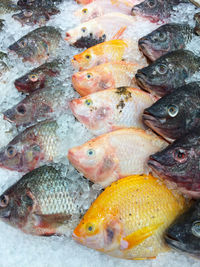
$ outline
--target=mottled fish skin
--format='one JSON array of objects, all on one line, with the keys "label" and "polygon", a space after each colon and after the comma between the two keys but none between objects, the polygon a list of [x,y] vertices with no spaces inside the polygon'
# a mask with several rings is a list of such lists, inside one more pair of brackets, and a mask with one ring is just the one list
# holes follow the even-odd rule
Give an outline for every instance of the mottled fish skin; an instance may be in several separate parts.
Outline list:
[{"label": "mottled fish skin", "polygon": [[51,85],[60,74],[61,69],[65,61],[57,59],[50,62],[45,63],[42,65],[32,70],[18,79],[16,79],[14,83],[19,92],[26,93],[31,93],[35,91],[36,90],[41,89],[50,85]]},{"label": "mottled fish skin", "polygon": [[191,40],[194,35],[194,29],[187,24],[182,24],[171,23],[163,25],[149,34],[141,38],[138,43],[140,49],[149,59],[153,61],[166,54],[169,52],[174,51],[180,49],[184,49],[186,46]]},{"label": "mottled fish skin", "polygon": [[190,197],[196,198],[200,198],[200,172],[199,168],[200,162],[199,163],[200,147],[200,128],[191,130],[191,132],[177,140],[172,144],[162,151],[150,156],[148,164],[159,177],[161,177],[174,183],[178,185],[179,190]]},{"label": "mottled fish skin", "polygon": [[0,3],[0,15],[2,15],[15,12],[20,10],[20,7],[17,6],[14,1],[6,0],[1,0]]},{"label": "mottled fish skin", "polygon": [[2,77],[4,73],[6,73],[9,69],[9,68],[5,62],[5,61],[3,60],[7,58],[7,54],[3,52],[0,51],[0,77]]},{"label": "mottled fish skin", "polygon": [[47,236],[52,235],[60,235],[64,234],[69,235],[74,227],[75,227],[82,216],[86,211],[84,203],[81,199],[82,195],[90,188],[90,184],[85,179],[79,178],[72,180],[69,173],[64,170],[64,166],[43,166],[36,169],[23,176],[22,178],[3,193],[0,197],[0,219],[14,227],[18,228],[27,234],[38,235],[43,235]]},{"label": "mottled fish skin", "polygon": [[168,93],[172,92],[176,88],[182,86],[186,84],[186,79],[190,78],[194,73],[200,71],[200,58],[190,51],[186,50],[176,50],[165,55],[161,57],[148,66],[142,69],[138,70],[135,76],[137,82],[139,86],[148,91],[159,96],[163,96]]},{"label": "mottled fish skin", "polygon": [[23,8],[34,8],[49,7],[56,6],[54,5],[59,4],[63,2],[63,0],[20,0],[17,2],[18,6],[19,6]]},{"label": "mottled fish skin", "polygon": [[200,36],[200,12],[198,13],[196,13],[194,17],[195,21],[196,21],[196,25],[194,30],[198,36],[199,34]]},{"label": "mottled fish skin", "polygon": [[171,139],[177,139],[184,135],[188,133],[195,127],[200,127],[200,82],[195,82],[183,86],[183,87],[178,88],[173,92],[167,95],[160,99],[154,104],[150,107],[144,110],[143,121],[147,125],[160,135]]},{"label": "mottled fish skin", "polygon": [[190,209],[183,214],[174,221],[166,232],[165,236],[165,240],[169,246],[175,249],[188,254],[196,258],[200,258],[200,206],[200,202],[198,199],[190,208]]},{"label": "mottled fish skin", "polygon": [[164,21],[166,21],[170,16],[171,12],[172,12],[174,7],[182,3],[191,4],[189,0],[146,0],[141,3],[137,5],[134,6],[132,10],[132,15],[135,16],[140,15],[138,16],[146,17],[153,22]]},{"label": "mottled fish skin", "polygon": [[55,55],[56,49],[58,48],[61,38],[61,34],[58,29],[55,28],[51,26],[43,26],[32,31],[18,40],[18,41],[13,44],[9,46],[9,50],[14,51],[18,56],[23,58],[23,61],[37,62],[42,63],[48,59],[51,56]]},{"label": "mottled fish skin", "polygon": [[46,163],[52,162],[59,152],[58,149],[58,145],[59,139],[56,133],[58,126],[55,121],[44,121],[46,122],[41,122],[35,125],[28,128],[17,136],[5,147],[1,149],[0,154],[0,167],[21,172],[27,172],[32,170],[37,167],[44,165]]}]

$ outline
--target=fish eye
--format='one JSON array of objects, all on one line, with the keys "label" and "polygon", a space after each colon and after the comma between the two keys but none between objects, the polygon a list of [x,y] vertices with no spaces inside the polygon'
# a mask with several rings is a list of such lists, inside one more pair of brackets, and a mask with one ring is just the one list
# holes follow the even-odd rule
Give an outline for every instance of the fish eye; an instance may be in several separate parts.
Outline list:
[{"label": "fish eye", "polygon": [[2,195],[0,198],[0,207],[3,208],[7,207],[9,203],[9,197],[6,195]]},{"label": "fish eye", "polygon": [[156,1],[154,0],[149,0],[147,3],[150,8],[152,8],[156,6]]},{"label": "fish eye", "polygon": [[89,149],[87,152],[87,154],[90,158],[91,157],[95,155],[95,151],[93,149]]},{"label": "fish eye", "polygon": [[91,223],[87,223],[89,224],[86,224],[86,232],[91,234],[94,233],[95,229],[95,225]]},{"label": "fish eye", "polygon": [[86,14],[88,11],[87,7],[86,9],[85,7],[82,11],[83,14]]},{"label": "fish eye", "polygon": [[159,32],[158,35],[158,39],[161,41],[165,41],[167,38],[167,36],[165,32]]},{"label": "fish eye", "polygon": [[20,104],[22,105],[18,105],[16,109],[18,114],[23,115],[26,113],[26,109],[24,104]]},{"label": "fish eye", "polygon": [[33,14],[33,12],[29,10],[25,10],[27,11],[23,11],[25,12],[23,13],[26,18],[27,16],[27,18],[32,16]]},{"label": "fish eye", "polygon": [[85,103],[87,106],[91,106],[93,103],[91,99],[87,99],[85,102]]},{"label": "fish eye", "polygon": [[167,66],[163,64],[161,64],[156,67],[156,71],[160,74],[166,74],[168,70]]},{"label": "fish eye", "polygon": [[192,231],[192,234],[199,238],[200,238],[200,221],[197,221],[193,223],[191,231]]},{"label": "fish eye", "polygon": [[17,151],[16,150],[13,146],[9,146],[6,151],[7,156],[10,158],[12,158],[16,155]]},{"label": "fish eye", "polygon": [[86,59],[90,59],[91,57],[92,56],[88,54],[86,55],[85,56]]},{"label": "fish eye", "polygon": [[170,105],[168,108],[168,113],[170,116],[171,117],[176,117],[179,111],[179,110],[178,106],[174,105]]},{"label": "fish eye", "polygon": [[26,47],[26,43],[27,44],[25,40],[22,40],[19,44],[20,47],[22,48]]},{"label": "fish eye", "polygon": [[187,161],[187,152],[183,149],[176,149],[174,153],[174,159],[180,163],[183,163]]},{"label": "fish eye", "polygon": [[92,74],[91,73],[87,73],[86,77],[87,75],[87,79],[91,79],[92,78]]},{"label": "fish eye", "polygon": [[80,29],[82,30],[81,31],[84,33],[86,33],[87,29],[88,28],[84,27]]},{"label": "fish eye", "polygon": [[30,81],[34,82],[38,81],[38,76],[36,74],[32,74],[28,76],[29,80],[32,80]]}]

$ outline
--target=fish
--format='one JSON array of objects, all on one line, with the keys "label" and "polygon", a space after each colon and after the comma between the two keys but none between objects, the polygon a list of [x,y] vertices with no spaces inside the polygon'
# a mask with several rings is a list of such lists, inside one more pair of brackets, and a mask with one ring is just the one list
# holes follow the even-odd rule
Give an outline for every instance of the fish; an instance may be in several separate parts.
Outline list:
[{"label": "fish", "polygon": [[192,76],[192,75],[200,70],[200,58],[190,51],[186,50],[176,50],[162,56],[148,66],[144,68],[137,71],[135,78],[139,86],[145,90],[159,96],[163,96],[171,92],[176,88],[184,85],[188,82],[185,81]]},{"label": "fish", "polygon": [[18,0],[17,5],[24,9],[28,9],[32,8],[35,9],[43,7],[47,8],[48,6],[48,8],[57,5],[55,4],[59,4],[63,2],[63,0]]},{"label": "fish", "polygon": [[34,26],[35,24],[39,24],[39,26],[43,26],[44,25],[50,20],[51,16],[52,16],[57,14],[61,12],[55,7],[52,7],[47,9],[45,8],[31,9],[27,9],[23,10],[19,13],[14,14],[12,17],[13,18],[19,22],[22,26],[27,25]]},{"label": "fish", "polygon": [[173,221],[187,209],[187,205],[185,199],[178,193],[170,191],[164,183],[151,175],[134,175],[120,180],[114,183],[103,191],[93,203],[82,219],[79,224],[75,229],[72,235],[75,241],[90,248],[103,252],[111,256],[126,259],[138,260],[139,259],[154,259],[160,252],[165,252],[169,250],[164,241],[163,236],[166,230]]},{"label": "fish", "polygon": [[134,127],[138,128],[145,129],[144,125],[142,122],[142,116],[144,108],[151,106],[155,101],[151,95],[137,88],[133,88],[121,87],[122,88],[110,89],[91,94],[82,98],[72,100],[69,105],[75,117],[89,129],[93,134],[98,135],[102,134],[122,128],[129,127]]},{"label": "fish", "polygon": [[152,129],[158,134],[165,138],[168,138],[173,140],[178,139],[182,136],[190,132],[194,127],[200,127],[200,116],[199,118],[200,110],[200,98],[199,100],[200,92],[200,82],[194,82],[176,89],[175,91],[167,95],[160,99],[150,107],[149,107],[144,110],[143,119],[144,123]]},{"label": "fish", "polygon": [[136,62],[144,65],[145,67],[147,64],[147,62],[145,58],[139,50],[138,47],[138,43],[137,41],[125,40],[117,40],[115,39],[98,44],[92,47],[87,49],[81,53],[74,56],[72,60],[71,61],[74,68],[80,71],[88,69],[101,64],[110,62],[121,61]]},{"label": "fish", "polygon": [[1,0],[0,3],[0,15],[2,15],[12,13],[20,10],[20,8],[16,5],[14,1],[8,0]]},{"label": "fish", "polygon": [[200,139],[200,129],[195,127],[192,131],[178,139],[171,144],[165,149],[150,156],[148,163],[149,167],[160,177],[168,181],[174,186],[178,187],[179,191],[190,197],[195,198],[200,198],[200,182],[199,161]]},{"label": "fish", "polygon": [[187,45],[192,39],[194,36],[194,29],[187,24],[169,23],[164,25],[163,25],[149,34],[139,39],[138,44],[140,49],[143,53],[146,56],[152,61],[154,61],[160,57],[172,51],[178,50],[181,49],[185,49]]},{"label": "fish", "polygon": [[60,235],[67,235],[71,234],[72,230],[78,223],[80,219],[87,210],[81,200],[84,190],[88,190],[91,186],[85,179],[77,178],[79,179],[72,180],[70,176],[70,172],[65,170],[64,166],[49,166],[45,165],[34,170],[24,175],[21,179],[6,190],[0,197],[0,219],[6,223],[28,234],[43,236]]},{"label": "fish", "polygon": [[79,4],[86,5],[92,3],[93,1],[97,1],[95,0],[74,0]]},{"label": "fish", "polygon": [[22,58],[25,63],[27,61],[35,63],[36,62],[43,63],[51,56],[55,55],[55,53],[58,47],[61,40],[61,34],[59,30],[51,26],[45,26],[38,28],[30,32],[11,45],[10,45],[8,49],[13,52],[15,52],[18,56]]},{"label": "fish", "polygon": [[[136,19],[130,16],[116,12],[114,12],[96,18],[81,24],[74,28],[67,31],[65,40],[71,45],[80,48],[88,48],[100,43],[114,39],[122,39],[123,36],[128,26],[133,26]],[[115,23],[112,22],[115,21]]]},{"label": "fish", "polygon": [[24,75],[19,78],[15,80],[14,84],[18,91],[24,93],[31,93],[39,89],[50,86],[54,81],[55,83],[55,79],[59,77],[60,73],[60,72],[65,61],[60,59],[56,59],[50,62],[47,62],[43,64],[38,67],[33,69]]},{"label": "fish", "polygon": [[91,2],[92,3],[86,5],[75,11],[74,15],[78,18],[79,18],[81,22],[85,22],[100,16],[104,15],[108,13],[115,12],[119,12],[127,15],[131,15],[131,10],[135,1],[136,2],[138,1],[128,0],[114,0],[116,1],[110,0],[101,0],[99,1],[98,0]]},{"label": "fish", "polygon": [[196,13],[194,17],[194,19],[196,22],[196,24],[194,30],[197,35],[200,35],[200,12],[198,13]]},{"label": "fish", "polygon": [[166,232],[165,235],[165,242],[172,248],[181,252],[187,253],[188,254],[194,257],[199,259],[200,257],[200,244],[199,240],[200,236],[200,201],[198,200],[183,214],[178,217],[170,226]]},{"label": "fish", "polygon": [[6,63],[5,60],[7,58],[7,54],[3,52],[0,51],[0,79],[9,69],[9,68]]},{"label": "fish", "polygon": [[141,16],[147,18],[152,22],[159,22],[159,21],[163,22],[167,22],[171,14],[171,12],[175,9],[173,8],[177,6],[180,4],[191,4],[189,0],[165,0],[167,1],[159,0],[146,0],[141,3],[137,5],[135,5],[132,9],[132,15],[135,16]]},{"label": "fish", "polygon": [[64,113],[69,109],[69,105],[70,97],[65,87],[61,85],[55,88],[50,87],[46,87],[27,96],[15,106],[3,112],[4,119],[14,124],[18,127],[22,126],[25,127],[32,125],[40,121],[44,121],[44,120],[56,118],[60,115]]},{"label": "fish", "polygon": [[56,133],[58,128],[58,124],[54,121],[45,121],[37,124],[28,128],[22,132],[17,135],[7,146],[3,147],[0,151],[0,167],[2,168],[25,173],[30,171],[40,166],[45,165],[45,163],[49,163],[53,162],[53,159],[59,154],[58,148],[59,138]]},{"label": "fish", "polygon": [[190,0],[190,2],[191,2],[198,7],[200,7],[200,1],[198,0]]},{"label": "fish", "polygon": [[81,96],[85,96],[92,93],[103,90],[108,89],[127,86],[137,86],[134,80],[134,76],[136,72],[140,67],[140,65],[136,63],[132,63],[121,61],[119,62],[112,62],[99,65],[87,70],[80,72],[74,73],[72,76],[72,83],[73,87]]},{"label": "fish", "polygon": [[158,137],[144,130],[136,128],[125,128],[105,134],[95,138],[80,146],[72,148],[68,151],[68,158],[72,165],[88,179],[94,183],[99,184],[104,187],[108,186],[113,182],[117,180],[133,174],[139,174],[148,173],[149,171],[146,164],[150,155],[166,147],[167,143]]}]

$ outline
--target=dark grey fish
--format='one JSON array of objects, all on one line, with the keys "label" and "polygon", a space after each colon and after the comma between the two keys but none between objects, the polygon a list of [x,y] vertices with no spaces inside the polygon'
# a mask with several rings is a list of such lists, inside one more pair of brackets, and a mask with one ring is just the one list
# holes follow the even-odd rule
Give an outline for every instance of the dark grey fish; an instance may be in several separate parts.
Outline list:
[{"label": "dark grey fish", "polygon": [[166,137],[172,139],[177,139],[191,131],[195,127],[200,127],[200,82],[195,82],[183,86],[177,89],[173,92],[167,95],[160,99],[154,104],[150,107],[144,110],[143,119],[144,123],[154,130],[157,133],[165,138]]},{"label": "dark grey fish", "polygon": [[15,4],[15,1],[3,0],[1,0],[0,3],[0,15],[6,14],[9,13],[17,12],[17,11],[21,10],[21,8]]},{"label": "dark grey fish", "polygon": [[169,246],[177,250],[190,254],[190,255],[195,257],[200,258],[200,201],[196,201],[190,208],[190,209],[180,216],[180,217],[176,219],[174,223],[170,226],[165,235],[165,240]]},{"label": "dark grey fish", "polygon": [[63,0],[20,0],[17,2],[18,6],[19,6],[23,8],[35,8],[46,7],[44,8],[55,6],[55,4],[59,4],[63,2]]},{"label": "dark grey fish", "polygon": [[194,29],[192,28],[187,24],[180,24],[171,23],[163,25],[149,34],[140,39],[138,44],[140,49],[144,54],[146,56],[151,60],[153,61],[166,54],[169,52],[174,51],[180,49],[184,49],[186,46],[191,40],[194,35]]},{"label": "dark grey fish", "polygon": [[172,144],[160,152],[150,156],[148,164],[158,176],[162,178],[177,184],[179,190],[190,197],[196,198],[200,198],[200,128],[194,129],[189,133],[183,136]]},{"label": "dark grey fish", "polygon": [[200,58],[190,51],[184,50],[176,50],[165,55],[161,57],[148,66],[142,69],[138,70],[135,76],[137,83],[144,89],[159,96],[163,96],[168,93],[172,92],[176,88],[182,86],[186,84],[186,80],[192,76],[196,72],[200,71]]}]

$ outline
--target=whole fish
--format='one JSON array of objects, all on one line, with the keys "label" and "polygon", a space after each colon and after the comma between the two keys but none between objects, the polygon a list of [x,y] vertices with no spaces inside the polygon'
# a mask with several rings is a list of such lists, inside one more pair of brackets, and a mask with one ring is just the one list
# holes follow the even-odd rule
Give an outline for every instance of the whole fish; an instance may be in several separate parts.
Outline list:
[{"label": "whole fish", "polygon": [[182,3],[191,4],[189,0],[164,0],[166,1],[160,0],[146,0],[139,4],[134,6],[132,10],[132,15],[134,16],[138,16],[147,17],[150,21],[155,22],[161,21],[165,21],[169,18],[174,7],[175,7]]},{"label": "whole fish", "polygon": [[0,167],[21,172],[27,172],[32,170],[40,166],[46,164],[44,163],[52,162],[58,153],[58,145],[59,139],[56,133],[58,126],[55,121],[41,122],[34,126],[28,128],[17,136],[5,147],[1,149],[0,154]]},{"label": "whole fish", "polygon": [[199,240],[200,236],[200,201],[196,201],[190,208],[190,209],[183,214],[178,217],[170,226],[165,235],[165,240],[169,246],[177,250],[179,250],[185,253],[187,253],[196,258],[200,258],[200,244]]},{"label": "whole fish", "polygon": [[142,115],[144,108],[148,107],[154,103],[152,96],[139,89],[122,87],[115,89],[110,89],[92,94],[82,98],[71,100],[70,107],[75,117],[96,135],[98,135],[112,131],[118,129],[126,127],[136,127],[144,129],[144,126],[142,122]]},{"label": "whole fish", "polygon": [[177,139],[189,132],[195,127],[200,127],[200,98],[197,96],[200,96],[200,82],[195,82],[183,86],[177,89],[173,92],[163,97],[150,107],[144,110],[143,121],[147,125],[160,135],[172,139]]},{"label": "whole fish", "polygon": [[3,52],[0,51],[0,79],[1,77],[1,76],[9,70],[9,68],[5,62],[6,57],[7,59],[7,54]]},{"label": "whole fish", "polygon": [[144,58],[142,54],[139,50],[138,48],[138,44],[136,41],[124,40],[111,40],[96,45],[92,47],[87,49],[81,53],[73,57],[72,62],[74,68],[79,70],[79,71],[88,69],[101,64],[109,62],[120,61],[137,62],[144,65],[144,66],[147,65],[146,59]]},{"label": "whole fish", "polygon": [[146,165],[149,155],[160,150],[166,146],[166,142],[156,136],[144,131],[145,130],[134,128],[126,128],[102,135],[80,146],[70,149],[68,153],[68,159],[77,170],[84,174],[84,176],[93,182],[101,185],[105,187],[111,184],[112,182],[132,174],[142,174],[149,171],[146,167]]},{"label": "whole fish", "polygon": [[165,55],[161,57],[147,67],[144,68],[137,71],[137,73],[135,77],[138,84],[144,89],[159,96],[163,96],[168,93],[172,92],[176,88],[182,86],[186,84],[186,79],[190,78],[194,73],[200,71],[200,58],[198,57],[190,51],[184,50],[176,50]]},{"label": "whole fish", "polygon": [[15,12],[20,10],[20,8],[16,5],[14,1],[8,0],[1,0],[0,3],[0,15],[2,15]]},{"label": "whole fish", "polygon": [[177,140],[172,144],[162,151],[150,156],[150,161],[149,159],[148,164],[153,170],[156,173],[161,177],[174,183],[177,184],[180,191],[189,196],[195,198],[200,198],[200,177],[199,164],[200,142],[200,129],[193,129],[191,132]]},{"label": "whole fish", "polygon": [[59,86],[55,88],[44,88],[38,91],[36,91],[29,95],[15,106],[3,112],[4,116],[4,119],[8,120],[9,122],[14,123],[17,127],[22,126],[28,126],[44,120],[56,118],[57,117],[68,110],[70,98],[68,94],[66,88]]},{"label": "whole fish", "polygon": [[138,43],[140,49],[149,59],[153,61],[166,54],[169,52],[174,51],[180,49],[184,49],[191,40],[194,35],[194,31],[192,27],[191,27],[187,24],[182,24],[171,23],[163,25],[149,34],[140,39]]},{"label": "whole fish", "polygon": [[9,47],[10,50],[15,52],[18,56],[23,58],[23,61],[38,62],[46,61],[49,57],[55,54],[57,48],[58,48],[61,38],[61,33],[55,28],[51,26],[43,26],[45,27],[38,28],[30,32],[26,35],[21,38],[16,42],[10,46]]},{"label": "whole fish", "polygon": [[114,183],[103,192],[100,195],[93,203],[89,210],[88,210],[79,224],[75,229],[73,233],[73,238],[80,243],[90,248],[95,249],[115,257],[127,259],[151,259],[156,257],[159,253],[167,251],[169,249],[166,245],[163,239],[163,235],[165,231],[174,220],[178,216],[184,212],[187,206],[182,196],[169,190],[162,182],[152,176],[142,175],[134,175],[120,180]]},{"label": "whole fish", "polygon": [[84,6],[76,11],[75,14],[81,21],[81,22],[85,22],[100,16],[104,15],[108,13],[115,12],[119,12],[124,14],[131,15],[131,10],[134,4],[142,1],[132,0],[114,0],[116,1],[110,0],[97,0],[93,2]]},{"label": "whole fish", "polygon": [[37,68],[33,69],[26,74],[21,77],[17,79],[16,79],[14,83],[19,92],[28,93],[30,93],[38,89],[39,89],[50,86],[60,74],[61,69],[63,65],[64,61],[57,59],[53,60],[53,61],[45,63]]},{"label": "whole fish", "polygon": [[19,229],[28,234],[49,236],[54,234],[59,235],[71,233],[72,229],[76,226],[82,216],[87,210],[84,205],[83,196],[90,187],[89,183],[84,179],[77,178],[79,179],[72,180],[70,176],[71,174],[69,171],[65,173],[57,166],[43,166],[32,171],[25,175],[17,182],[5,191],[0,197],[0,219],[9,224]]},{"label": "whole fish", "polygon": [[115,12],[114,13],[110,13],[91,20],[87,22],[81,24],[75,28],[71,29],[67,32],[66,31],[66,36],[65,40],[71,45],[81,48],[88,48],[102,42],[107,41],[114,39],[121,39],[128,26],[133,26],[136,19],[131,16]]},{"label": "whole fish", "polygon": [[20,7],[28,9],[29,8],[33,8],[35,9],[43,7],[51,7],[56,5],[54,4],[58,4],[62,3],[63,0],[19,0],[17,3]]},{"label": "whole fish", "polygon": [[40,25],[38,26],[42,26],[44,25],[50,20],[51,16],[58,14],[60,12],[56,7],[52,7],[50,8],[46,8],[30,9],[26,9],[22,11],[19,13],[13,15],[12,17],[16,20],[21,23],[22,26],[27,25],[35,26],[33,25],[38,24]]},{"label": "whole fish", "polygon": [[194,30],[196,34],[200,35],[200,12],[198,13],[196,13],[194,17],[195,21],[196,21],[196,25]]},{"label": "whole fish", "polygon": [[72,84],[74,88],[81,96],[85,96],[92,93],[103,90],[108,89],[127,86],[135,86],[134,76],[136,72],[140,67],[140,65],[136,63],[131,63],[122,61],[120,62],[112,62],[99,65],[85,71],[75,73],[72,77]]}]

